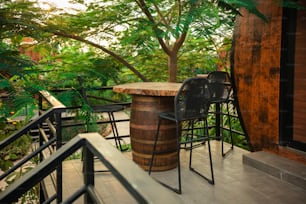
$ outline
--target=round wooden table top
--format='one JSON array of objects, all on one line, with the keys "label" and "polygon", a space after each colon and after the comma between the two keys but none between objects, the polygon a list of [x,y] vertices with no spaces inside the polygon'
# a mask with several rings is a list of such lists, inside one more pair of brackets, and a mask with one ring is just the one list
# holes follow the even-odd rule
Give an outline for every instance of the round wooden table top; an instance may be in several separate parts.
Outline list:
[{"label": "round wooden table top", "polygon": [[182,85],[182,83],[162,82],[137,82],[135,83],[130,83],[119,85],[114,86],[113,89],[114,92],[124,93],[136,95],[160,96],[175,96]]}]

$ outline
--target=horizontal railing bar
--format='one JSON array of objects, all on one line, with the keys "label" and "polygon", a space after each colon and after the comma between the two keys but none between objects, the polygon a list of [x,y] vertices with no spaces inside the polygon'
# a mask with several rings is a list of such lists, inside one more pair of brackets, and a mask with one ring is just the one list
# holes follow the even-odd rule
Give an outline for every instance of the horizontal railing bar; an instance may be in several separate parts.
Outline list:
[{"label": "horizontal railing bar", "polygon": [[[69,88],[62,88],[52,89],[49,91],[56,93],[67,91],[75,90],[80,91],[80,89],[78,89],[67,87]],[[90,90],[111,90],[114,88],[111,86],[104,86],[100,87],[91,87]]]},{"label": "horizontal railing bar", "polygon": [[[0,200],[5,203],[10,203],[16,200],[33,186],[50,174],[56,169],[58,164],[64,161],[64,159],[79,149],[84,147],[92,153],[92,156],[96,156],[103,163],[134,198],[140,203],[166,203],[183,203],[178,196],[160,186],[157,182],[138,166],[130,160],[126,159],[124,155],[97,133],[88,133],[86,134],[80,134],[76,136],[47,159],[40,163],[35,168],[13,183],[4,191],[0,193]],[[92,188],[86,188],[89,190],[88,194],[95,194]],[[156,196],[157,193],[160,196]],[[94,196],[92,200],[95,200]],[[82,189],[78,191],[83,191]]]},{"label": "horizontal railing bar", "polygon": [[45,114],[39,116],[34,120],[30,122],[26,125],[24,126],[18,131],[12,134],[12,135],[1,141],[0,142],[0,150],[1,150],[5,147],[10,144],[17,139],[22,136],[28,133],[29,130],[37,127],[37,125],[43,122],[52,114],[57,112],[61,112],[65,111],[65,108],[58,108],[54,109],[51,109],[45,112]]},{"label": "horizontal railing bar", "polygon": [[57,194],[52,195],[50,198],[49,198],[42,203],[44,204],[48,204],[55,200],[57,198]]},{"label": "horizontal railing bar", "polygon": [[246,135],[244,133],[233,129],[231,131],[229,128],[223,127],[221,127],[219,128],[227,131],[230,131],[239,135],[244,135],[242,136]]},{"label": "horizontal railing bar", "polygon": [[71,141],[57,151],[47,159],[38,164],[36,167],[20,178],[16,181],[9,185],[6,190],[0,193],[0,200],[5,203],[10,203],[15,201],[22,195],[48,175],[57,168],[58,164],[64,160],[67,157],[85,145],[85,139],[78,137],[74,137]]},{"label": "horizontal railing bar", "polygon": [[[121,135],[117,137],[121,138],[127,138],[131,136],[129,135]],[[107,136],[103,138],[107,139],[105,140],[115,139],[115,137],[113,136],[109,137]]]},{"label": "horizontal railing bar", "polygon": [[[63,124],[62,127],[71,127],[83,125],[86,123],[84,122],[76,122],[72,124]],[[131,120],[129,119],[118,119],[113,121],[117,122],[115,123],[120,122],[128,122]],[[94,123],[98,124],[106,124],[111,122],[109,121],[98,121]],[[65,123],[65,119],[64,122],[62,123]]]},{"label": "horizontal railing bar", "polygon": [[46,143],[41,146],[36,150],[30,154],[25,157],[13,166],[8,170],[4,172],[4,173],[0,175],[0,180],[1,180],[7,176],[20,167],[35,156],[40,152],[46,148],[54,142],[56,138],[53,138]]},{"label": "horizontal railing bar", "polygon": [[[208,114],[217,114],[224,115],[228,115],[228,114],[221,111],[219,112],[213,111],[209,111]],[[237,118],[238,118],[240,117],[236,114],[230,114],[230,117]]]},{"label": "horizontal railing bar", "polygon": [[84,185],[82,186],[73,193],[69,198],[62,202],[62,204],[70,204],[72,203],[82,195],[86,192],[87,192],[87,188],[86,185]]},{"label": "horizontal railing bar", "polygon": [[103,203],[103,202],[98,195],[96,189],[93,185],[89,185],[88,187],[87,185],[87,191],[89,195],[94,202],[95,203]]},{"label": "horizontal railing bar", "polygon": [[76,192],[67,199],[61,203],[64,204],[68,204],[72,203],[82,195],[86,192],[88,192],[93,202],[93,203],[98,204],[103,203],[103,201],[97,195],[95,191],[94,186],[90,185],[89,186],[83,185],[82,187],[77,190],[76,191]]},{"label": "horizontal railing bar", "polygon": [[118,101],[110,99],[103,97],[95,96],[91,95],[87,95],[87,98],[93,98],[93,99],[105,101],[115,103],[120,103],[120,101]]}]

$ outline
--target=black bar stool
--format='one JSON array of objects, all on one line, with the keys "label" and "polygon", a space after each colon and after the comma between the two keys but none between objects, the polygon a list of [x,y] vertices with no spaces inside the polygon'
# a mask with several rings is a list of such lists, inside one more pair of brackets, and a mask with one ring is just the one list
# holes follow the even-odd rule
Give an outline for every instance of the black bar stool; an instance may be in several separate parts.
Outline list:
[{"label": "black bar stool", "polygon": [[[154,158],[156,154],[161,154],[164,152],[157,152],[156,148],[158,140],[160,125],[163,120],[169,120],[175,122],[176,126],[176,137],[177,143],[176,148],[177,154],[178,168],[178,189],[159,181],[161,184],[177,193],[181,194],[181,175],[180,158],[181,134],[181,124],[184,122],[190,123],[189,130],[191,131],[190,136],[190,148],[189,169],[208,181],[209,183],[214,184],[214,179],[212,159],[211,152],[210,143],[210,139],[208,133],[207,115],[210,104],[210,93],[208,80],[204,78],[190,78],[184,82],[174,99],[174,112],[163,112],[159,114],[158,124],[153,147],[153,150],[148,173],[151,174],[152,168],[154,162]],[[201,127],[204,133],[203,138],[205,137],[205,142],[207,140],[210,165],[211,177],[212,178],[208,178],[192,167],[192,158],[194,127],[194,123],[200,121],[203,126]]]},{"label": "black bar stool", "polygon": [[122,147],[121,142],[121,138],[120,138],[114,115],[115,112],[118,112],[124,110],[124,106],[120,105],[113,105],[109,104],[103,105],[91,105],[89,104],[86,92],[86,87],[83,87],[83,81],[82,77],[79,76],[78,79],[81,89],[81,94],[83,98],[85,103],[89,105],[93,113],[107,113],[109,120],[109,122],[111,125],[112,130],[116,146],[118,148],[122,151],[124,151],[128,149],[127,147],[125,148]]}]

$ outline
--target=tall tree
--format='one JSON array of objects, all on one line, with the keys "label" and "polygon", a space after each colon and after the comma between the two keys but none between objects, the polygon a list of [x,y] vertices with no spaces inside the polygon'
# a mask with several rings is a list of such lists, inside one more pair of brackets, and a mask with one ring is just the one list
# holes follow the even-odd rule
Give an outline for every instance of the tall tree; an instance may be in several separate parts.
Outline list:
[{"label": "tall tree", "polygon": [[[139,40],[138,42],[128,41],[139,46],[151,46],[157,43],[167,57],[168,81],[173,82],[177,81],[179,52],[189,35],[205,34],[210,33],[214,35],[216,30],[233,22],[234,15],[238,13],[238,8],[243,5],[256,14],[260,15],[254,2],[250,0],[239,1],[235,0],[220,1],[204,0],[152,0],[148,1],[140,0],[121,0],[110,3],[107,1],[91,1],[87,6],[87,11],[78,16],[73,25],[85,25],[91,28],[91,33],[100,39],[106,39],[110,36],[117,39],[124,35],[128,34],[130,38]],[[116,52],[104,49],[103,50],[117,59],[125,62],[124,51],[124,47]],[[57,30],[56,34],[60,36],[68,36],[70,35]],[[139,55],[137,46],[133,53],[135,57]],[[70,36],[80,40],[79,36]],[[132,69],[128,67],[135,73],[136,68]],[[69,28],[73,28],[70,21]],[[114,43],[111,39],[108,43]],[[79,27],[77,30],[84,29]],[[102,48],[99,43],[100,50]]]},{"label": "tall tree", "polygon": [[[138,42],[130,42],[140,46],[150,46],[158,44],[163,51],[167,55],[168,63],[168,81],[173,82],[177,80],[179,53],[184,44],[188,40],[188,36],[203,34],[213,35],[221,28],[232,20],[234,15],[239,14],[239,8],[243,7],[257,15],[264,18],[256,8],[256,2],[252,0],[138,0],[119,0],[115,1],[101,0],[92,0],[87,3],[83,0],[74,0],[75,3],[81,3],[86,6],[86,10],[80,10],[76,12],[72,12],[65,10],[56,10],[52,7],[43,10],[38,7],[36,2],[24,0],[18,0],[14,1],[2,1],[0,4],[0,19],[2,36],[22,34],[24,36],[31,36],[39,39],[39,42],[47,41],[51,41],[56,37],[70,38],[85,43],[98,49],[111,56],[127,67],[143,81],[147,81],[147,78],[134,67],[132,63],[127,61],[124,47],[118,45],[117,40],[121,38],[125,35],[129,35],[130,39],[134,39],[139,35]],[[138,52],[135,49],[133,56],[137,57]],[[136,31],[132,33],[128,31]]]}]

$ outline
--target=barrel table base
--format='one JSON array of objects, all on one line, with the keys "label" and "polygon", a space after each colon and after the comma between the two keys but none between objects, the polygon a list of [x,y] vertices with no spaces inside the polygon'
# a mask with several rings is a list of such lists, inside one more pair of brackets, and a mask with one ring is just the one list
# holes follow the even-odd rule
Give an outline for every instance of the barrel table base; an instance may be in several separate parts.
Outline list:
[{"label": "barrel table base", "polygon": [[[158,116],[159,112],[172,111],[174,110],[173,103],[174,97],[170,96],[153,96],[133,95],[131,110],[130,127],[130,135],[133,161],[145,170],[148,170],[151,158],[155,136],[157,130]],[[162,152],[156,154],[153,164],[152,171],[163,171],[172,169],[177,167],[176,135],[176,130],[175,123],[163,120],[160,127],[159,138],[156,149],[157,152]]]}]

